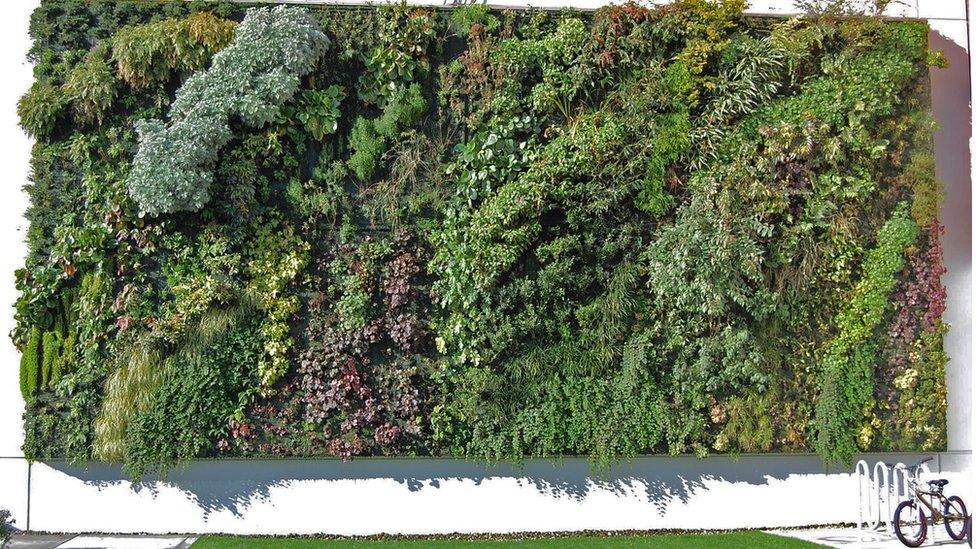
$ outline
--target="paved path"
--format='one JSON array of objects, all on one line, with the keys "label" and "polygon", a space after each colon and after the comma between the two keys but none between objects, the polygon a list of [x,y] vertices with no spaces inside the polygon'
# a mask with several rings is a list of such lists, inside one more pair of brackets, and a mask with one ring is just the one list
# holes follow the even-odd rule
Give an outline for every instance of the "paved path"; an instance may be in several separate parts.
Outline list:
[{"label": "paved path", "polygon": [[184,549],[189,548],[198,537],[174,536],[123,536],[71,535],[17,535],[13,536],[4,549]]},{"label": "paved path", "polygon": [[[4,549],[188,549],[198,537],[172,536],[129,536],[15,535]],[[829,547],[844,549],[896,549],[904,547],[894,536],[883,533],[862,534],[853,528],[820,528],[796,530],[770,530],[769,533],[813,542]],[[944,531],[938,531],[934,540],[928,539],[922,547],[969,547],[963,542],[950,541]]]},{"label": "paved path", "polygon": [[[853,549],[904,549],[904,547],[893,534],[888,534],[884,532],[872,533],[861,533],[855,528],[819,528],[817,529],[787,530],[770,530],[769,533],[800,539],[834,548]],[[929,537],[921,547],[969,548],[966,541],[952,541],[943,529],[936,528],[935,539],[932,539],[932,531],[930,526]]]}]

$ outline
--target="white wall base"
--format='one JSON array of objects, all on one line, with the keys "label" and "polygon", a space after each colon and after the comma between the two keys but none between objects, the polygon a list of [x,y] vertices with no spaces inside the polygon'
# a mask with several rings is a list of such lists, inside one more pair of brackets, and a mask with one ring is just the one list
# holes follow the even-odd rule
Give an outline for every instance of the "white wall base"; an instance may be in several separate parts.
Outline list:
[{"label": "white wall base", "polygon": [[[117,466],[100,465],[78,468],[62,463],[34,464],[31,485],[31,526],[34,530],[63,532],[291,534],[338,534],[342,535],[399,534],[498,533],[537,531],[783,527],[856,522],[856,485],[849,471],[825,472],[819,456],[805,455],[746,455],[739,458],[647,457],[627,461],[602,474],[591,470],[587,459],[527,460],[520,468],[507,464],[488,467],[472,461],[444,459],[270,460],[199,461],[171,474],[167,482],[151,480],[135,487],[121,476]],[[971,454],[939,454],[930,469],[951,480],[948,491],[973,501],[964,471],[970,466]],[[914,463],[922,454],[885,454],[863,456],[872,464],[877,461]]]}]

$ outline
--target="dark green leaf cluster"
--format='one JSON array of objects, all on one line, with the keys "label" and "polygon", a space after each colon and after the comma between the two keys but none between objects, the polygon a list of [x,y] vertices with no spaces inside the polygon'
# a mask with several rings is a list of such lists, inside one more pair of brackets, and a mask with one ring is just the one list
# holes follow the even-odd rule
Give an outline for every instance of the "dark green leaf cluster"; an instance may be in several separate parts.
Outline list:
[{"label": "dark green leaf cluster", "polygon": [[14,522],[10,517],[11,515],[9,511],[5,509],[0,509],[0,543],[6,543],[9,539],[12,532],[12,525]]}]

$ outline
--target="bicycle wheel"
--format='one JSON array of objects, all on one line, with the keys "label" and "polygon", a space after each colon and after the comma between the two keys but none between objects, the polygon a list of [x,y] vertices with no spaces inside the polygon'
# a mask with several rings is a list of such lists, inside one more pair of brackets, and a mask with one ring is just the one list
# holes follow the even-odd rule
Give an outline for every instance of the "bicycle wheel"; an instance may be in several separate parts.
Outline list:
[{"label": "bicycle wheel", "polygon": [[950,496],[946,501],[944,511],[944,522],[947,532],[952,539],[957,540],[963,540],[966,535],[966,525],[967,509],[962,499],[957,496]]},{"label": "bicycle wheel", "polygon": [[916,500],[907,500],[900,503],[896,508],[893,519],[895,532],[899,540],[905,545],[909,547],[919,547],[925,540],[927,532],[927,526],[925,516],[923,512],[922,507]]}]

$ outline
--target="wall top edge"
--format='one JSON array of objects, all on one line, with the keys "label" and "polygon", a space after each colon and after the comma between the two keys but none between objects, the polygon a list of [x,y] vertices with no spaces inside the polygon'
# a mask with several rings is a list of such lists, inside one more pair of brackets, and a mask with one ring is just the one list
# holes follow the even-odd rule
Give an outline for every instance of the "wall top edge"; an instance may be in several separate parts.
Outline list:
[{"label": "wall top edge", "polygon": [[[476,4],[483,4],[496,9],[530,9],[557,10],[566,8],[592,11],[604,6],[621,3],[621,1],[597,0],[533,0],[527,1],[507,0],[484,2],[460,0],[406,0],[407,4],[448,10],[453,8]],[[887,19],[902,20],[937,20],[966,21],[964,9],[933,10],[921,10],[915,1],[894,2],[885,11],[883,17]],[[761,17],[787,17],[803,15],[803,11],[796,9],[791,1],[764,0],[762,4],[753,0],[743,13],[747,15]],[[391,3],[399,3],[401,0],[230,0],[239,3],[255,3],[305,5],[327,5],[357,7],[365,7]],[[653,6],[668,5],[669,1],[654,0],[647,3]]]}]

